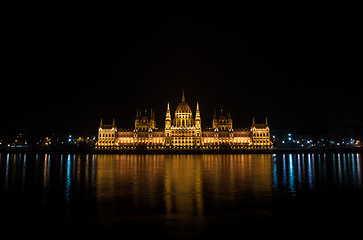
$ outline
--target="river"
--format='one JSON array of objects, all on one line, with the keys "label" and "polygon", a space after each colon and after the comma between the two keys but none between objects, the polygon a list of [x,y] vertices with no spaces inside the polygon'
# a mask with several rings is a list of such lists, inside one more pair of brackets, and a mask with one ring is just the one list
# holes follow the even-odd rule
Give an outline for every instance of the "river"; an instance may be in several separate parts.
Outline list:
[{"label": "river", "polygon": [[363,202],[362,156],[358,153],[312,154],[204,154],[191,155],[175,154],[152,155],[94,154],[11,154],[2,153],[0,157],[0,210],[3,230],[14,231],[25,229],[30,233],[46,230],[63,235],[68,231],[82,235],[105,234],[121,234],[122,236],[145,237],[157,236],[161,238],[204,238],[251,232],[257,236],[263,234],[274,234],[291,229],[300,234],[307,234],[310,230],[344,234],[358,229],[362,222]]}]

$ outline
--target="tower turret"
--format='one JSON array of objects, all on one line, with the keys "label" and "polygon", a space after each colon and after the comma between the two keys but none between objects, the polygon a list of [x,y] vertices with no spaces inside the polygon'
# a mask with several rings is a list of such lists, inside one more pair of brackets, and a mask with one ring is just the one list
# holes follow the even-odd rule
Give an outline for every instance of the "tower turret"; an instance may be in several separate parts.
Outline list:
[{"label": "tower turret", "polygon": [[199,107],[199,103],[197,102],[196,110],[195,123],[195,142],[196,146],[200,146],[201,144],[201,134],[202,136],[201,129],[201,120]]},{"label": "tower turret", "polygon": [[168,101],[167,108],[166,117],[166,121],[171,121],[171,117],[170,110],[169,102]]},{"label": "tower turret", "polygon": [[218,123],[217,119],[216,108],[214,108],[213,115],[212,128],[215,129],[218,127]]},{"label": "tower turret", "polygon": [[115,124],[115,119],[113,119],[112,125],[104,125],[101,118],[100,125],[100,126],[98,130],[98,139],[96,145],[97,148],[110,148],[116,146],[117,130],[117,128]]},{"label": "tower turret", "polygon": [[232,131],[233,129],[233,119],[232,121],[230,110],[227,112],[223,111],[223,109],[220,109],[220,113],[218,110],[218,115],[215,109],[213,115],[213,129],[218,129],[218,131]]},{"label": "tower turret", "polygon": [[200,124],[201,126],[200,122],[201,124],[201,120],[199,108],[199,103],[197,102],[196,110],[196,114],[195,119],[196,128],[200,128],[199,129],[201,128]]},{"label": "tower turret", "polygon": [[149,131],[150,129],[153,130],[156,128],[156,123],[153,110],[151,109],[149,114],[146,108],[143,114],[142,111],[139,111],[137,110],[135,122],[135,129],[139,131]]},{"label": "tower turret", "polygon": [[265,120],[265,124],[263,124],[255,123],[255,119],[253,118],[252,126],[251,127],[251,131],[252,143],[255,148],[268,148],[272,147],[272,143],[270,139],[270,130],[268,125],[267,118]]},{"label": "tower turret", "polygon": [[168,101],[167,108],[165,122],[165,144],[166,146],[170,146],[171,144],[171,118],[169,102]]}]

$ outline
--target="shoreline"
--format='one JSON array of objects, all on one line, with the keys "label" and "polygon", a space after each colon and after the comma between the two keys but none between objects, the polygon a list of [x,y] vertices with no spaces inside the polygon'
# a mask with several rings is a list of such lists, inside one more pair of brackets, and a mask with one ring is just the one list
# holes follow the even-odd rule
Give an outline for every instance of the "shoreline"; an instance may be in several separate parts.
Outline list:
[{"label": "shoreline", "polygon": [[0,154],[7,153],[42,153],[46,154],[50,153],[61,154],[133,154],[137,155],[158,154],[290,154],[297,153],[295,154],[304,153],[362,153],[363,149],[359,147],[355,147],[351,148],[312,148],[308,149],[292,148],[284,148],[262,149],[85,149],[73,148],[69,149],[61,148],[46,149],[42,148],[20,148],[0,149]]}]

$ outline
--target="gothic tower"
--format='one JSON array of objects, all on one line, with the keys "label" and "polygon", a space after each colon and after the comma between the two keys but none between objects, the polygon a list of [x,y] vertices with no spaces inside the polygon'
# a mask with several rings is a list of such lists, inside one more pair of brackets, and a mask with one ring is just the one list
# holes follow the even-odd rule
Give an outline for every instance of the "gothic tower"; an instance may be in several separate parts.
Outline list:
[{"label": "gothic tower", "polygon": [[165,123],[165,144],[166,146],[170,146],[171,144],[171,121],[170,108],[169,103],[168,101],[167,107]]},{"label": "gothic tower", "polygon": [[265,124],[257,124],[255,123],[255,119],[253,118],[251,129],[251,133],[252,143],[255,148],[261,148],[272,147],[272,143],[270,137],[270,130],[268,124],[267,118],[266,117]]},{"label": "gothic tower", "polygon": [[200,146],[202,141],[201,136],[202,136],[201,123],[201,118],[200,116],[199,105],[197,101],[196,111],[195,122],[195,130],[196,128],[195,135],[195,140],[196,146]]},{"label": "gothic tower", "polygon": [[148,112],[145,108],[145,112],[144,113],[140,112],[137,110],[135,122],[135,130],[141,131],[145,131],[154,130],[156,127],[155,115],[153,110],[151,108],[150,113],[149,115]]}]

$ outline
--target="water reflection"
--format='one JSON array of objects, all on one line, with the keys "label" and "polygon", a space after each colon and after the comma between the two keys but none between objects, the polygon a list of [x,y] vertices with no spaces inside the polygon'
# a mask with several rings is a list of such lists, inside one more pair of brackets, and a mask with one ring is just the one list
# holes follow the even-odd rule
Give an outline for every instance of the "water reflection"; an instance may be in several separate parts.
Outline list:
[{"label": "water reflection", "polygon": [[362,166],[361,161],[361,155],[356,153],[350,154],[283,154],[274,158],[273,175],[273,187],[275,192],[281,194],[289,193],[293,196],[296,196],[296,191],[309,189],[310,190],[324,188],[362,188],[361,173]]},{"label": "water reflection", "polygon": [[[249,201],[250,197],[255,198],[255,203],[265,202],[266,198],[272,196],[271,178],[272,155],[140,155],[98,155],[97,160],[97,189],[96,194],[97,202],[103,206],[98,214],[99,219],[104,222],[109,221],[113,214],[125,215],[134,213],[153,214],[159,215],[182,224],[192,221],[199,225],[205,214],[205,209],[209,209],[214,206],[220,206],[223,211],[233,209],[239,201]],[[111,199],[118,199],[124,205],[104,205]]]},{"label": "water reflection", "polygon": [[199,216],[203,215],[203,201],[202,194],[203,196],[202,186],[203,182],[202,173],[202,159],[196,159],[193,155],[183,156],[178,155],[176,158],[170,159],[170,157],[164,161],[164,192],[165,206],[167,217],[171,218],[175,214],[183,213],[183,215],[195,214],[195,215]]},{"label": "water reflection", "polygon": [[[70,201],[71,185],[71,157],[72,156],[68,155],[66,166],[66,177],[65,192],[65,196],[66,202],[68,202]],[[61,164],[63,164],[63,158],[61,158]],[[61,169],[62,171],[62,168]]]},{"label": "water reflection", "polygon": [[0,201],[12,202],[14,198],[23,203],[30,200],[32,206],[40,206],[39,211],[43,212],[46,219],[50,218],[61,219],[65,222],[82,221],[93,221],[98,224],[109,225],[128,223],[134,221],[151,221],[161,222],[170,228],[189,229],[191,225],[197,229],[204,228],[207,221],[216,216],[246,217],[250,216],[264,218],[274,215],[273,206],[275,197],[284,196],[298,197],[301,191],[318,191],[322,189],[362,189],[362,159],[360,154],[289,154],[273,155],[269,154],[193,155],[84,155],[30,154],[0,154]]}]

